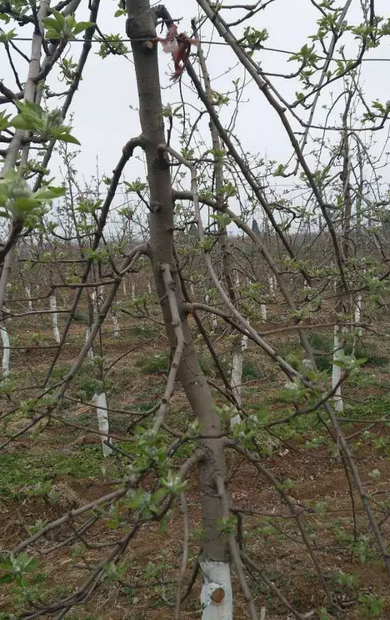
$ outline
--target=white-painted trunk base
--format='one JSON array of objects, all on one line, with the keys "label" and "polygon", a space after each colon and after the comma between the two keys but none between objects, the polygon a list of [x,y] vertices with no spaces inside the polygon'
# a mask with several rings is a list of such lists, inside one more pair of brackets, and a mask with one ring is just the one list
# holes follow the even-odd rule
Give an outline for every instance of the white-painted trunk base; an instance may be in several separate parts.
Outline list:
[{"label": "white-painted trunk base", "polygon": [[106,457],[112,454],[113,450],[104,442],[106,441],[110,442],[109,431],[109,422],[106,393],[94,394],[92,401],[95,405],[97,414],[98,424],[99,431],[105,434],[101,436],[102,438],[102,444],[103,456]]},{"label": "white-painted trunk base", "polygon": [[54,338],[57,344],[59,344],[61,340],[58,325],[58,319],[57,306],[55,293],[50,296],[50,309],[52,313],[52,318],[53,332]]},{"label": "white-painted trunk base", "polygon": [[99,313],[100,297],[100,292],[98,288],[97,289],[92,291],[91,293],[91,297],[94,310],[94,311],[97,315]]},{"label": "white-painted trunk base", "polygon": [[229,563],[208,561],[200,562],[203,575],[203,584],[201,594],[202,616],[202,620],[233,620],[233,600],[231,580],[230,567]]},{"label": "white-painted trunk base", "polygon": [[112,320],[114,329],[114,333],[113,334],[115,338],[119,338],[120,334],[119,324],[117,316],[115,312],[113,312],[112,315]]},{"label": "white-painted trunk base", "polygon": [[[232,361],[231,384],[232,390],[238,405],[241,406],[242,402],[242,381],[243,359],[243,351],[241,345],[234,351]],[[240,416],[236,414],[231,420],[231,427],[235,424],[240,422]]]},{"label": "white-painted trunk base", "polygon": [[[93,359],[94,357],[93,347],[91,347],[88,351],[87,355],[89,359]],[[87,342],[90,335],[90,329],[88,326],[86,329],[86,342]]]},{"label": "white-painted trunk base", "polygon": [[152,293],[152,288],[150,283],[148,280],[147,286],[149,295],[150,294]]},{"label": "white-painted trunk base", "polygon": [[[333,361],[337,361],[341,358],[342,350],[340,347],[339,326],[335,325],[334,329],[333,352]],[[336,390],[334,397],[334,402],[335,410],[339,413],[343,413],[343,402],[341,392],[341,385],[339,385]],[[332,368],[332,390],[334,390],[336,386],[339,382],[341,378],[341,368],[333,363]]]},{"label": "white-painted trunk base", "polygon": [[126,283],[125,279],[123,279],[122,284],[123,290],[123,294],[126,298],[127,295],[127,292]]},{"label": "white-painted trunk base", "polygon": [[133,301],[136,297],[136,292],[135,285],[134,281],[132,281],[131,286],[131,295]]},{"label": "white-painted trunk base", "polygon": [[31,287],[26,285],[25,288],[26,294],[28,301],[28,309],[29,311],[33,311],[33,305],[31,297]]},{"label": "white-painted trunk base", "polygon": [[3,349],[2,366],[2,373],[4,378],[9,376],[10,372],[10,345],[8,332],[4,322],[0,327],[2,342]]},{"label": "white-painted trunk base", "polygon": [[260,311],[261,319],[264,321],[268,320],[267,319],[267,308],[265,304],[260,304]]}]

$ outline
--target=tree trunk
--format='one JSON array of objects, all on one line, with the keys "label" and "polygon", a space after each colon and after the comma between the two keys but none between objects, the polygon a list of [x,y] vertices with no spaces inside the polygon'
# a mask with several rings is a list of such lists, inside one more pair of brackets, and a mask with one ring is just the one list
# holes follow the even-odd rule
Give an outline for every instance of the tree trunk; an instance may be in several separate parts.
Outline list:
[{"label": "tree trunk", "polygon": [[[342,231],[341,243],[342,257],[342,266],[344,267],[349,257],[350,251],[350,240],[352,209],[353,205],[350,182],[351,166],[349,148],[348,116],[352,100],[352,94],[350,91],[343,116],[342,152],[343,154],[343,166],[341,174],[343,206]],[[342,328],[336,324],[334,330],[333,359],[332,372],[332,390],[336,389],[334,402],[336,411],[341,414],[344,408],[343,403],[341,385],[338,385],[342,376],[341,369],[336,363],[343,357],[345,341],[345,337],[347,330],[346,326]],[[337,299],[335,308],[336,322],[340,315],[345,317],[351,313],[351,298],[345,289],[344,282],[340,272],[340,279],[336,286],[336,295]]]},{"label": "tree trunk", "polygon": [[113,451],[111,447],[106,444],[110,443],[109,430],[109,418],[107,405],[107,401],[106,392],[100,393],[95,393],[92,400],[94,404],[95,404],[98,422],[98,426],[100,433],[103,433],[101,437],[102,444],[103,458],[111,455]]},{"label": "tree trunk", "polygon": [[[86,342],[88,341],[93,323],[94,321],[94,307],[92,297],[88,292],[87,294],[87,298],[88,318],[88,322],[86,330]],[[94,358],[94,354],[93,345],[92,345],[87,354],[89,359],[93,359]]]},{"label": "tree trunk", "polygon": [[25,288],[26,294],[28,301],[28,309],[29,311],[33,311],[33,305],[31,297],[32,297],[31,292],[31,287],[28,285],[26,285]]},{"label": "tree trunk", "polygon": [[[175,349],[176,341],[161,268],[162,264],[170,264],[175,287],[175,292],[185,344],[178,372],[178,376],[194,413],[200,424],[200,434],[205,436],[201,441],[205,457],[200,464],[200,491],[204,537],[201,564],[209,566],[209,562],[227,564],[229,560],[228,542],[220,531],[218,522],[223,516],[221,502],[216,489],[215,478],[218,473],[225,477],[225,465],[219,417],[215,411],[212,394],[198,363],[183,303],[183,296],[175,264],[173,250],[173,202],[169,158],[158,146],[165,143],[156,43],[155,14],[150,8],[149,0],[127,0],[128,18],[126,28],[128,36],[131,40],[138,88],[140,121],[144,140],[150,196],[150,254],[157,293],[159,297],[171,350]],[[207,613],[216,606],[216,614],[207,618],[217,617],[221,603],[215,602],[208,592],[209,576],[205,574],[203,593]],[[223,588],[226,601],[231,595]],[[227,619],[232,617],[230,604],[229,614],[223,617]]]},{"label": "tree trunk", "polygon": [[119,338],[120,336],[120,332],[119,323],[117,315],[116,310],[112,310],[111,315],[113,326],[114,329],[113,334],[114,338]]},{"label": "tree trunk", "polygon": [[358,327],[358,325],[361,321],[362,310],[363,304],[363,298],[361,293],[360,292],[357,296],[355,309],[354,316],[354,320],[356,324],[355,329],[357,330],[357,334],[361,337],[363,332],[361,327]]},{"label": "tree trunk", "polygon": [[[226,226],[218,222],[218,239],[222,253],[222,269],[223,275],[230,300],[234,305],[236,302],[236,296],[233,281],[233,275],[234,265],[232,253],[232,246]],[[236,336],[232,356],[231,383],[232,390],[238,407],[242,407],[242,377],[244,356],[247,345],[247,336]],[[211,117],[210,118],[210,129],[214,154],[215,199],[220,208],[229,204],[224,200],[223,192],[224,181],[223,174],[223,164],[218,154],[223,148],[217,129]],[[212,87],[202,47],[198,46],[198,56],[203,77],[205,92],[210,105],[214,108]],[[241,423],[241,418],[238,412],[231,418],[231,426]],[[217,317],[213,314],[212,326],[214,332],[217,326]],[[236,274],[238,280],[238,272]]]},{"label": "tree trunk", "polygon": [[[232,365],[231,382],[232,390],[239,408],[242,406],[242,382],[244,355],[248,345],[248,335],[243,335],[238,342],[239,346],[235,347],[233,355]],[[231,422],[233,426],[233,419],[235,423],[240,422],[240,415],[234,417]]]},{"label": "tree trunk", "polygon": [[343,348],[342,347],[342,340],[340,340],[340,327],[337,325],[334,326],[333,351],[332,378],[332,389],[335,390],[334,401],[335,410],[339,413],[343,413],[343,403],[341,391],[341,385],[339,385],[342,375],[341,368],[336,364],[340,359],[342,355]]},{"label": "tree trunk", "polygon": [[0,326],[1,335],[3,348],[2,369],[3,378],[7,377],[10,373],[10,343],[8,333],[5,322],[5,320]]},{"label": "tree trunk", "polygon": [[52,317],[53,333],[55,341],[59,344],[61,340],[58,325],[58,317],[57,306],[56,295],[57,294],[53,293],[50,297],[50,310],[52,313]]}]

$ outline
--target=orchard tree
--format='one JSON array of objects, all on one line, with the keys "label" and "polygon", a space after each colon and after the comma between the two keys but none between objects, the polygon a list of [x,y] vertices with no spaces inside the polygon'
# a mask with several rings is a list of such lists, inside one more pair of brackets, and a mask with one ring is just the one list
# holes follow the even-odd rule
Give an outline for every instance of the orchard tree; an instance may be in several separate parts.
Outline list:
[{"label": "orchard tree", "polygon": [[[49,517],[27,523],[1,556],[0,567],[8,607],[3,618],[64,617],[90,602],[100,588],[138,589],[160,587],[162,600],[178,620],[201,570],[200,614],[204,620],[265,617],[266,609],[258,600],[259,585],[292,617],[334,618],[343,611],[343,600],[329,575],[327,527],[318,521],[329,509],[327,502],[310,503],[292,493],[290,475],[279,476],[274,460],[330,441],[331,457],[345,477],[350,495],[347,529],[336,529],[332,560],[337,567],[339,552],[379,558],[389,578],[388,504],[377,502],[361,469],[352,438],[372,439],[360,425],[348,438],[345,394],[352,399],[365,385],[363,335],[381,334],[381,319],[388,305],[388,186],[381,176],[387,165],[386,144],[389,102],[371,101],[363,91],[365,62],[390,36],[390,20],[379,15],[373,2],[305,2],[313,17],[313,33],[294,51],[278,50],[293,64],[278,70],[264,58],[269,32],[258,25],[281,0],[242,5],[195,0],[193,20],[184,27],[170,5],[151,5],[150,0],[126,0],[114,8],[122,33],[106,34],[99,0],[88,2],[88,19],[81,1],[0,1],[1,43],[14,85],[0,81],[0,129],[2,168],[0,183],[1,248],[0,311],[3,354],[1,451],[8,454],[24,436],[38,444],[54,429],[86,431],[102,442],[107,492],[97,492],[91,501],[73,495],[47,479],[23,492],[44,502]],[[78,90],[84,98],[82,76],[94,43],[102,58],[132,57],[141,134],[128,136],[114,169],[85,183],[76,169],[78,140],[67,116]],[[164,534],[180,510],[183,524],[182,558],[170,588],[152,565],[144,580],[133,576],[130,551],[145,527],[157,522]],[[305,569],[315,571],[316,596],[305,609],[271,576],[261,556],[269,530],[303,546]],[[150,340],[167,343],[168,352],[140,362],[161,370],[164,381],[150,406],[133,398],[136,383],[123,395],[112,378],[115,365],[147,343],[145,322],[156,329]],[[69,574],[68,592],[34,592],[33,579],[39,563],[47,568],[64,552],[80,558],[78,580]],[[256,503],[256,483],[245,507],[235,489],[235,475],[241,466],[257,473],[264,489],[274,493],[271,512]],[[238,125],[247,94],[259,101],[259,115],[249,120],[258,136],[256,153],[247,150]],[[266,160],[261,134],[265,125],[274,121],[288,154],[284,161]],[[246,354],[260,358],[273,385],[272,402],[256,376],[255,398],[245,377]],[[236,71],[225,93],[216,90],[208,58],[220,43],[230,59],[219,58],[218,71],[229,76],[233,57]],[[48,354],[44,369],[30,367],[31,384],[22,379],[18,352]],[[369,618],[382,613],[383,599],[363,592],[358,599]],[[173,65],[168,94],[163,91],[159,64],[161,52]],[[193,492],[200,507],[198,550],[194,551],[194,517],[188,497]],[[127,329],[143,329],[140,343],[121,353]],[[97,412],[98,425],[73,420],[78,408]],[[29,321],[46,329],[49,318],[51,344],[40,331],[26,340]],[[78,61],[67,55],[68,46],[84,37]],[[185,395],[185,415],[178,420],[175,399]],[[386,417],[372,415],[369,425],[387,428]],[[19,46],[26,32],[31,40],[30,57]],[[353,580],[341,570],[340,587],[350,588]],[[146,166],[144,178],[137,177],[136,157]],[[62,177],[52,156],[63,156]],[[379,482],[380,470],[374,468],[369,482]],[[325,434],[313,437],[319,424]],[[133,294],[125,285],[131,276]],[[77,329],[84,312],[86,325]],[[113,362],[108,349],[118,352]]]}]

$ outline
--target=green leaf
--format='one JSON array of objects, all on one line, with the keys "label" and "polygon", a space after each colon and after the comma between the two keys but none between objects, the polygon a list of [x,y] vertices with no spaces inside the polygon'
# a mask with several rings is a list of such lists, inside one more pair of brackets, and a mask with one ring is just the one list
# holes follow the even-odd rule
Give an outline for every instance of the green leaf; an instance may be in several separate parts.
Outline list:
[{"label": "green leaf", "polygon": [[65,142],[80,145],[80,142],[73,136],[69,133],[69,128],[64,126],[60,126],[60,127],[53,128],[52,133],[52,137],[62,141]]},{"label": "green leaf", "polygon": [[165,534],[167,531],[169,524],[172,519],[172,510],[168,510],[166,514],[164,515],[159,524],[159,532]]},{"label": "green leaf", "polygon": [[84,31],[88,28],[95,25],[95,23],[93,22],[78,22],[74,29],[73,30],[73,34],[77,35]]},{"label": "green leaf", "polygon": [[62,38],[62,34],[56,30],[52,29],[47,29],[46,33],[46,37],[51,40],[58,40]]},{"label": "green leaf", "polygon": [[48,17],[48,18],[43,19],[42,22],[43,24],[46,29],[54,29],[54,31],[59,32],[60,32],[61,27],[60,29],[59,24],[56,19]]},{"label": "green leaf", "polygon": [[3,584],[12,582],[14,579],[14,575],[10,574],[0,575],[0,583],[2,583]]},{"label": "green leaf", "polygon": [[77,138],[76,138],[70,134],[64,134],[59,137],[59,138],[61,141],[78,145],[80,145],[80,143]]},{"label": "green leaf", "polygon": [[78,145],[82,144],[78,141],[79,140],[70,134],[68,134],[60,139],[62,140],[62,141]]},{"label": "green leaf", "polygon": [[15,117],[10,121],[10,125],[18,129],[34,131],[38,131],[43,128],[43,123],[44,111],[40,105],[34,103],[15,101],[15,103],[19,110],[20,114]]},{"label": "green leaf", "polygon": [[39,565],[36,559],[32,558],[25,554],[21,554],[16,557],[11,555],[9,557],[5,555],[0,556],[0,570],[4,573],[0,575],[0,583],[9,583],[15,580],[20,585],[23,583],[22,578],[23,574],[29,573],[38,567]]},{"label": "green leaf", "polygon": [[56,9],[52,8],[51,11],[53,16],[54,15],[55,16],[55,20],[60,26],[62,28],[64,27],[66,22],[66,18],[58,11]]},{"label": "green leaf", "polygon": [[10,125],[9,121],[10,115],[5,115],[5,113],[0,113],[0,132],[9,127]]},{"label": "green leaf", "polygon": [[0,42],[3,43],[7,43],[15,37],[17,33],[16,32],[13,28],[11,31],[0,33]]},{"label": "green leaf", "polygon": [[24,115],[28,113],[39,118],[42,118],[44,113],[43,109],[39,104],[32,102],[27,102],[15,101],[15,103],[20,112]]},{"label": "green leaf", "polygon": [[31,198],[26,197],[22,197],[16,199],[13,204],[13,211],[16,213],[21,213],[30,211],[39,205],[37,200],[31,197]]},{"label": "green leaf", "polygon": [[63,187],[47,187],[37,191],[34,195],[37,199],[42,200],[48,200],[59,197],[65,195],[65,188]]},{"label": "green leaf", "polygon": [[17,115],[17,116],[13,118],[10,124],[12,126],[17,129],[24,130],[31,130],[35,129],[32,122],[28,120],[21,115]]}]

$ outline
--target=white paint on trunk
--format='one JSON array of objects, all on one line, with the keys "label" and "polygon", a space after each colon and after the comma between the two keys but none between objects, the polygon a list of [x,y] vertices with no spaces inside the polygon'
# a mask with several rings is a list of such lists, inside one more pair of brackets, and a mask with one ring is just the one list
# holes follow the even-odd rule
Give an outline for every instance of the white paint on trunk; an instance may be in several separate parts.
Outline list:
[{"label": "white paint on trunk", "polygon": [[97,295],[95,290],[94,289],[91,293],[92,305],[93,303],[94,309],[97,309]]},{"label": "white paint on trunk", "polygon": [[203,584],[201,594],[202,620],[233,620],[233,598],[231,580],[230,567],[229,563],[209,561],[204,561],[200,563],[203,575]]},{"label": "white paint on trunk", "polygon": [[122,283],[123,289],[123,293],[126,298],[127,294],[126,281],[124,277]]},{"label": "white paint on trunk", "polygon": [[33,305],[31,297],[31,287],[28,285],[26,285],[25,288],[26,295],[28,300],[28,309],[29,311],[33,311]]},{"label": "white paint on trunk", "polygon": [[267,308],[265,304],[260,304],[260,311],[261,319],[264,321],[268,320],[267,319]]},{"label": "white paint on trunk", "polygon": [[[357,297],[356,305],[355,307],[354,318],[355,324],[359,324],[361,322],[362,308],[363,300],[362,295],[360,292]],[[362,328],[360,327],[356,329],[359,336],[362,336]]]},{"label": "white paint on trunk", "polygon": [[99,432],[104,433],[101,437],[102,443],[103,457],[110,456],[113,452],[110,446],[106,445],[105,441],[111,443],[109,435],[109,421],[107,405],[107,400],[105,392],[98,394],[94,394],[92,401],[95,404],[97,415]]},{"label": "white paint on trunk", "polygon": [[54,292],[50,297],[50,310],[52,313],[52,318],[53,332],[54,338],[57,344],[59,344],[61,340],[58,325],[58,316],[57,309],[56,296]]},{"label": "white paint on trunk", "polygon": [[[337,361],[341,358],[342,350],[339,335],[339,326],[335,324],[334,330],[333,353],[333,361]],[[343,402],[341,392],[341,385],[339,385],[336,390],[334,397],[334,402],[335,410],[339,413],[343,413]],[[332,364],[332,390],[334,390],[336,386],[339,382],[341,378],[341,369],[338,365]]]},{"label": "white paint on trunk", "polygon": [[114,328],[114,332],[113,334],[115,338],[119,338],[120,334],[119,324],[116,312],[113,311],[112,314],[112,320]]},{"label": "white paint on trunk", "polygon": [[131,295],[133,301],[136,297],[136,293],[135,284],[134,280],[132,280],[131,287]]},{"label": "white paint on trunk", "polygon": [[91,297],[94,310],[96,313],[97,314],[99,313],[100,297],[100,292],[98,286],[96,289],[91,292]]},{"label": "white paint on trunk", "polygon": [[[231,382],[232,390],[238,404],[241,408],[242,402],[242,377],[243,369],[244,353],[247,348],[248,342],[248,337],[244,334],[238,345],[233,352]],[[241,422],[240,415],[237,413],[231,420],[231,427]]]},{"label": "white paint on trunk", "polygon": [[275,286],[274,277],[271,275],[269,278],[269,289],[270,295],[274,295],[275,290]]},{"label": "white paint on trunk", "polygon": [[195,291],[193,283],[191,281],[190,287],[190,291],[192,296],[194,297],[195,295]]},{"label": "white paint on trunk", "polygon": [[10,372],[10,345],[8,333],[5,323],[3,322],[0,329],[1,333],[2,342],[3,350],[2,365],[2,369],[3,377],[9,376]]},{"label": "white paint on trunk", "polygon": [[152,292],[152,288],[150,282],[148,280],[147,284],[148,292],[150,295]]},{"label": "white paint on trunk", "polygon": [[[88,358],[92,359],[94,358],[93,347],[91,347],[88,351],[87,355],[88,357]],[[86,342],[87,342],[90,335],[90,329],[88,326],[86,329]]]}]

